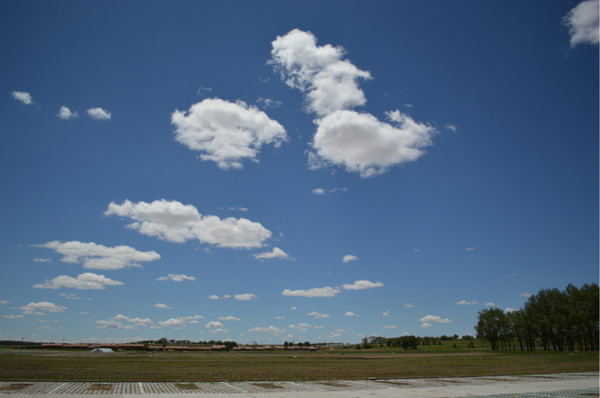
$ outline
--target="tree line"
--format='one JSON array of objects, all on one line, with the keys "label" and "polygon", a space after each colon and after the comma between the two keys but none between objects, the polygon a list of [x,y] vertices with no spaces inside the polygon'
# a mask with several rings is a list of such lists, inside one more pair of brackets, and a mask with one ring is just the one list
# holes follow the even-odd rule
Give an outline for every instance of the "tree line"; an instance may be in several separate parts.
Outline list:
[{"label": "tree line", "polygon": [[497,308],[486,309],[478,312],[478,322],[475,328],[478,337],[484,338],[490,342],[492,350],[509,350],[534,351],[538,345],[546,351],[550,350],[559,351],[599,351],[599,287],[595,282],[578,288],[570,284],[562,291],[555,289],[542,289],[537,294],[530,296],[522,309],[507,313]]}]

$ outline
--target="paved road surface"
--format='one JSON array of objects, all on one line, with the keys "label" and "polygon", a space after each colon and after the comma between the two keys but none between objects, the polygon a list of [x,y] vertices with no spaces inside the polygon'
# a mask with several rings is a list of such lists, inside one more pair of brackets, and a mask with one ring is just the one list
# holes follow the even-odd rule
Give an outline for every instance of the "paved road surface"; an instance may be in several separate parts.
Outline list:
[{"label": "paved road surface", "polygon": [[267,382],[225,382],[203,383],[131,382],[100,383],[80,382],[0,382],[0,398],[16,398],[55,395],[65,398],[87,397],[91,395],[102,395],[107,397],[148,398],[167,398],[171,397],[186,398],[321,398],[436,398],[483,397],[506,398],[581,398],[599,396],[599,375],[595,373],[570,373],[566,374],[452,378],[364,380],[352,381],[318,382],[287,382],[283,381]]}]

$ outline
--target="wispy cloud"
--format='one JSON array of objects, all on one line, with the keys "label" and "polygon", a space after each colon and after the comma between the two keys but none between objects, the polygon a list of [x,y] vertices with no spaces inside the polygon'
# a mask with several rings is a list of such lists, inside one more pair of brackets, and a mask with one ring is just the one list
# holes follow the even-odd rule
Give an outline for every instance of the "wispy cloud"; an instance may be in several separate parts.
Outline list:
[{"label": "wispy cloud", "polygon": [[431,327],[432,323],[436,323],[447,324],[452,322],[451,320],[447,318],[443,318],[439,316],[429,315],[427,315],[423,317],[418,320],[422,323],[420,327],[423,328]]},{"label": "wispy cloud", "polygon": [[255,299],[257,296],[255,294],[249,293],[246,293],[242,294],[236,294],[232,297],[236,300],[241,301],[249,301]]},{"label": "wispy cloud", "polygon": [[142,262],[156,261],[160,259],[160,255],[154,251],[144,252],[140,251],[128,246],[107,247],[93,242],[85,242],[73,241],[65,242],[54,241],[34,246],[38,247],[52,249],[64,256],[60,261],[68,263],[83,263],[83,268],[89,269],[110,270],[115,270],[130,267],[142,267],[137,263]]},{"label": "wispy cloud", "polygon": [[357,281],[356,281],[352,284],[343,284],[342,287],[345,290],[361,290],[375,288],[384,286],[384,284],[380,282],[373,282],[366,280],[359,280]]},{"label": "wispy cloud", "polygon": [[316,319],[327,319],[331,318],[329,314],[324,313],[314,312],[314,311],[307,314],[308,316],[313,317]]},{"label": "wispy cloud", "polygon": [[68,307],[57,305],[51,302],[43,302],[32,302],[19,308],[25,313],[23,314],[32,314],[40,312],[64,312]]},{"label": "wispy cloud", "polygon": [[61,106],[61,107],[57,115],[58,118],[63,120],[67,120],[74,119],[78,117],[78,113],[77,111],[73,112],[69,108],[65,106]]},{"label": "wispy cloud", "polygon": [[318,297],[333,297],[340,293],[342,290],[328,286],[321,288],[314,288],[306,290],[297,290],[283,289],[282,295],[286,296],[307,297],[311,298]]},{"label": "wispy cloud", "polygon": [[182,282],[186,280],[193,281],[197,280],[194,276],[190,276],[183,274],[169,274],[166,276],[164,276],[156,278],[156,280],[161,281],[165,281]]},{"label": "wispy cloud", "polygon": [[290,257],[289,255],[279,248],[278,247],[274,247],[271,252],[263,252],[255,254],[254,253],[254,258],[259,260],[272,259],[289,259]]},{"label": "wispy cloud", "polygon": [[475,300],[471,301],[468,301],[463,299],[455,303],[457,305],[463,305],[467,306],[470,305],[474,305],[479,304],[479,302]]}]

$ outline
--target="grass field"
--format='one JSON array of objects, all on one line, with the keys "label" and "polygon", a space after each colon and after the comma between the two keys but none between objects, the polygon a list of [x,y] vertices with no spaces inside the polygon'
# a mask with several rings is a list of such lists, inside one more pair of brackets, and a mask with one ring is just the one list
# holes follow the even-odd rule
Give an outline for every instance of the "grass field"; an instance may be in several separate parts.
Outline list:
[{"label": "grass field", "polygon": [[172,381],[179,382],[202,381],[333,380],[365,379],[370,377],[385,378],[452,377],[598,371],[598,352],[534,352],[530,353],[471,351],[445,352],[373,350],[341,350],[310,352],[190,352],[186,353],[164,352],[145,353],[121,352],[110,354],[96,354],[78,351],[44,350],[12,350],[2,349],[0,353],[0,380],[21,381]]}]

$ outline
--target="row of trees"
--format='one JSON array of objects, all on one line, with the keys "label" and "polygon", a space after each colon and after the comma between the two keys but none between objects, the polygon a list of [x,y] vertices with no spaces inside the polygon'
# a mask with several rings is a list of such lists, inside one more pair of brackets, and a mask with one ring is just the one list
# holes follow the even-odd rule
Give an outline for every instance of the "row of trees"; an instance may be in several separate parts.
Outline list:
[{"label": "row of trees", "polygon": [[478,337],[485,338],[490,342],[492,350],[517,350],[517,344],[521,351],[530,351],[535,350],[538,343],[546,350],[565,351],[573,351],[577,349],[581,351],[599,350],[599,286],[594,283],[590,285],[586,284],[579,288],[569,284],[563,292],[557,289],[544,289],[529,298],[523,308],[517,311],[506,313],[499,309],[495,308],[483,310],[478,313],[478,322],[476,328]]}]

